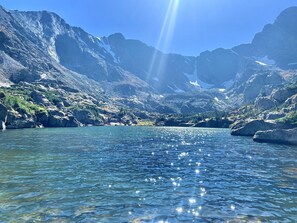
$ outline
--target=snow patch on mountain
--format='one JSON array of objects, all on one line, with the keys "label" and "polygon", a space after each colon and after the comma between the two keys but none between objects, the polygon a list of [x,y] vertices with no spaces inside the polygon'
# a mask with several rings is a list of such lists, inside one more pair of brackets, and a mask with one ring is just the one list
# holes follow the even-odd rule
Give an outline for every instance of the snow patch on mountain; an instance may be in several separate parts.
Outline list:
[{"label": "snow patch on mountain", "polygon": [[185,73],[183,73],[189,81],[190,82],[196,82],[197,80],[197,76],[195,74],[191,74],[183,72]]},{"label": "snow patch on mountain", "polygon": [[199,87],[203,89],[209,89],[214,87],[214,85],[212,84],[207,83],[203,81],[198,78],[197,77],[195,74],[191,74],[185,73],[184,74],[187,78],[190,84],[196,87]]},{"label": "snow patch on mountain", "polygon": [[255,61],[256,63],[263,66],[267,66],[268,65],[264,63],[259,61]]},{"label": "snow patch on mountain", "polygon": [[197,81],[201,88],[205,89],[209,89],[214,87],[214,85],[212,84],[207,83],[199,79]]},{"label": "snow patch on mountain", "polygon": [[190,81],[189,83],[194,86],[199,87],[200,87],[200,86],[197,80],[195,81]]},{"label": "snow patch on mountain", "polygon": [[294,63],[289,63],[288,66],[293,66],[297,65],[297,62],[292,62]]},{"label": "snow patch on mountain", "polygon": [[271,65],[270,66],[277,64],[276,63],[274,60],[268,58],[268,56],[263,56],[265,57],[254,58],[256,61],[255,62],[263,66]]},{"label": "snow patch on mountain", "polygon": [[104,42],[105,41],[101,41],[100,37],[96,37],[100,40],[100,44],[102,48],[106,51],[106,53],[110,54],[112,56],[113,60],[115,63],[119,63],[119,59],[117,58],[115,54],[112,50],[110,45],[109,44]]}]

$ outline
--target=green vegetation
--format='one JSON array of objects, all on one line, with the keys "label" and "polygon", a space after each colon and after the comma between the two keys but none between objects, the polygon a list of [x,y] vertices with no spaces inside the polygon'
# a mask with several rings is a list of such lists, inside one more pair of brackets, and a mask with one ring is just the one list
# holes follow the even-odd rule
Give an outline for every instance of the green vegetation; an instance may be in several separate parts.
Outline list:
[{"label": "green vegetation", "polygon": [[277,120],[278,122],[285,123],[293,125],[296,125],[297,127],[297,111],[293,111],[295,112],[288,113],[285,117],[278,119]]},{"label": "green vegetation", "polygon": [[101,109],[95,105],[82,105],[78,104],[69,108],[72,111],[85,112],[91,114],[91,117],[88,117],[94,120],[102,121],[102,116],[101,114],[103,113]]},{"label": "green vegetation", "polygon": [[44,96],[51,102],[56,105],[61,102],[62,102],[62,100],[55,92],[51,91],[46,91],[45,93],[44,91]]},{"label": "green vegetation", "polygon": [[138,120],[137,122],[137,126],[153,126],[156,124],[152,121],[148,120]]},{"label": "green vegetation", "polygon": [[38,114],[41,113],[47,113],[46,109],[44,107],[37,105],[30,101],[29,91],[25,90],[17,89],[7,89],[1,88],[0,91],[2,93],[3,97],[0,99],[1,103],[2,103],[10,109],[13,109],[21,113],[26,113],[32,115]]}]

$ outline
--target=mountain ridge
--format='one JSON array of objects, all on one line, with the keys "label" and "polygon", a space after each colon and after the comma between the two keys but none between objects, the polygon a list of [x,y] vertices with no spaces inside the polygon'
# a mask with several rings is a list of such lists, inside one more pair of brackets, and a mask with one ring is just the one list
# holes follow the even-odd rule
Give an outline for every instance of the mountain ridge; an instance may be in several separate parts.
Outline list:
[{"label": "mountain ridge", "polygon": [[[163,52],[138,40],[128,39],[121,33],[116,33],[106,37],[96,37],[86,32],[81,28],[71,26],[63,19],[54,13],[45,11],[35,12],[25,12],[13,10],[8,11],[0,7],[0,14],[0,81],[3,86],[16,85],[24,86],[27,90],[22,93],[22,97],[30,99],[32,103],[36,103],[35,99],[44,103],[42,108],[60,110],[59,105],[64,111],[62,116],[67,114],[74,115],[80,114],[74,118],[81,120],[81,124],[94,123],[81,118],[81,110],[89,105],[81,104],[74,100],[66,100],[67,97],[77,97],[82,99],[90,96],[91,105],[99,108],[91,116],[101,113],[106,107],[118,109],[110,111],[104,120],[113,119],[116,112],[125,108],[145,112],[191,114],[219,111],[229,111],[246,103],[251,103],[263,94],[268,95],[276,88],[282,87],[295,78],[295,73],[290,71],[295,69],[295,61],[297,53],[297,32],[292,28],[297,22],[297,8],[293,7],[283,11],[273,24],[268,24],[261,32],[257,33],[251,43],[243,44],[229,49],[219,48],[212,51],[205,51],[196,57]],[[59,100],[50,100],[60,89],[64,89]],[[64,107],[56,101],[61,101],[65,104],[78,103],[78,107]],[[44,88],[53,92],[48,95],[42,92]],[[34,91],[35,84],[38,90],[32,96],[30,91]],[[108,102],[103,109],[101,101]],[[12,110],[18,109],[11,106]],[[282,46],[285,39],[285,47]],[[45,103],[48,99],[51,103]],[[50,97],[44,97],[39,94]]]}]

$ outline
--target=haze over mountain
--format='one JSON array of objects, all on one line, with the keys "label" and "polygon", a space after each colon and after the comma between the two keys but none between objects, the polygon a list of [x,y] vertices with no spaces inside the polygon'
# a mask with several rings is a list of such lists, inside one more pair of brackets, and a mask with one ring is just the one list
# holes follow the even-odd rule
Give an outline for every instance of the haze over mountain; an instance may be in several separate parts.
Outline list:
[{"label": "haze over mountain", "polygon": [[164,53],[138,40],[127,39],[119,32],[106,37],[96,37],[80,28],[71,26],[55,13],[45,11],[35,12],[7,11],[1,7],[0,16],[1,28],[0,32],[1,68],[0,72],[2,85],[7,86],[24,82],[35,83],[57,83],[56,88],[62,88],[71,91],[79,91],[93,96],[98,99],[107,101],[134,109],[136,108],[145,111],[155,111],[169,113],[194,113],[218,110],[225,110],[254,100],[261,93],[270,94],[275,87],[281,86],[289,81],[286,71],[296,69],[297,33],[295,29],[297,22],[297,7],[291,7],[282,12],[277,18],[273,24],[268,24],[261,32],[257,33],[251,43],[235,46],[231,49],[220,48],[212,51],[206,51],[195,57]]},{"label": "haze over mountain", "polygon": [[[213,87],[225,88],[235,81],[236,75],[244,70],[247,63],[267,62],[265,59],[279,67],[285,69],[294,68],[296,60],[296,33],[294,27],[296,23],[296,8],[292,7],[281,13],[274,23],[266,26],[263,31],[257,34],[251,44],[241,45],[230,49],[221,49],[203,52],[197,57],[190,57],[174,54],[165,54],[139,41],[127,39],[120,33],[101,38],[95,37],[79,28],[72,27],[56,14],[47,12],[27,12],[11,11],[7,13],[2,9],[2,17],[6,18],[2,25],[16,35],[21,35],[25,37],[22,47],[28,48],[20,52],[18,57],[24,56],[22,65],[33,71],[28,75],[22,75],[26,78],[38,79],[37,73],[50,70],[49,64],[62,65],[70,70],[84,75],[98,82],[103,81],[113,82],[124,79],[125,73],[130,72],[129,76],[137,76],[143,85],[149,84],[160,93],[169,92],[180,92],[195,91],[198,87],[207,88]],[[12,48],[7,49],[8,34],[3,33],[2,47],[6,53],[11,54]],[[14,82],[18,82],[16,75],[8,78]],[[29,49],[34,52],[27,56]],[[52,61],[44,65],[46,60]],[[32,60],[36,55],[36,61]]]},{"label": "haze over mountain", "polygon": [[[46,10],[55,12],[68,22],[70,25],[81,27],[86,31],[96,36],[107,36],[113,33],[122,32],[127,39],[138,39],[165,52],[196,56],[206,50],[213,50],[219,47],[229,48],[242,43],[247,43],[252,41],[254,33],[259,32],[267,23],[272,23],[279,13],[290,6],[297,5],[297,0],[286,0],[278,1],[260,0],[262,1],[252,0],[243,2],[232,0],[213,0],[205,1],[189,0],[185,1],[177,0],[149,0],[145,1],[131,0],[122,1],[114,0],[102,0],[98,1],[90,0],[72,2],[69,8],[69,1],[51,0],[45,0],[41,1],[31,0],[22,1],[16,0],[0,0],[0,4],[9,9],[17,9],[21,11],[37,11]],[[162,28],[169,25],[169,20],[173,29],[169,33]],[[176,12],[169,6],[172,2],[177,4],[177,8]],[[162,31],[167,34],[162,38]]]}]

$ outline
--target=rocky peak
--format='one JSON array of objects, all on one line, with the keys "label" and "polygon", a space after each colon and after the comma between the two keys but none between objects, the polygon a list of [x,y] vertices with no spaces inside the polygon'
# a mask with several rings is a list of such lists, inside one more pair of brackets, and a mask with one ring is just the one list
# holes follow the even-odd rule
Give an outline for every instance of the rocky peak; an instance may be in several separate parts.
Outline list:
[{"label": "rocky peak", "polygon": [[56,14],[51,12],[45,11],[36,11],[38,12],[32,11],[27,12],[19,11],[10,11],[14,18],[25,28],[29,30],[37,36],[41,38],[49,39],[67,31],[69,31],[70,27],[63,19]]},{"label": "rocky peak", "polygon": [[282,29],[291,34],[296,36],[297,34],[296,28],[297,26],[297,7],[291,7],[286,9],[282,12],[280,14],[277,18],[274,24],[275,25],[282,28]]},{"label": "rocky peak", "polygon": [[121,42],[125,40],[126,40],[123,34],[121,33],[115,33],[109,36],[108,37],[109,42],[110,41]]},{"label": "rocky peak", "polygon": [[206,51],[201,53],[199,57],[197,57],[197,74],[203,81],[214,85],[219,87],[219,85],[234,78],[238,72],[241,66],[242,59],[235,51],[227,49],[220,48],[213,51]]},{"label": "rocky peak", "polygon": [[252,42],[251,47],[253,51],[254,56],[258,57],[267,57],[275,61],[276,65],[283,69],[293,69],[297,68],[297,33],[296,29],[297,25],[297,7],[292,7],[285,10],[279,15],[274,23],[266,25],[262,31],[262,32],[256,34]]}]

